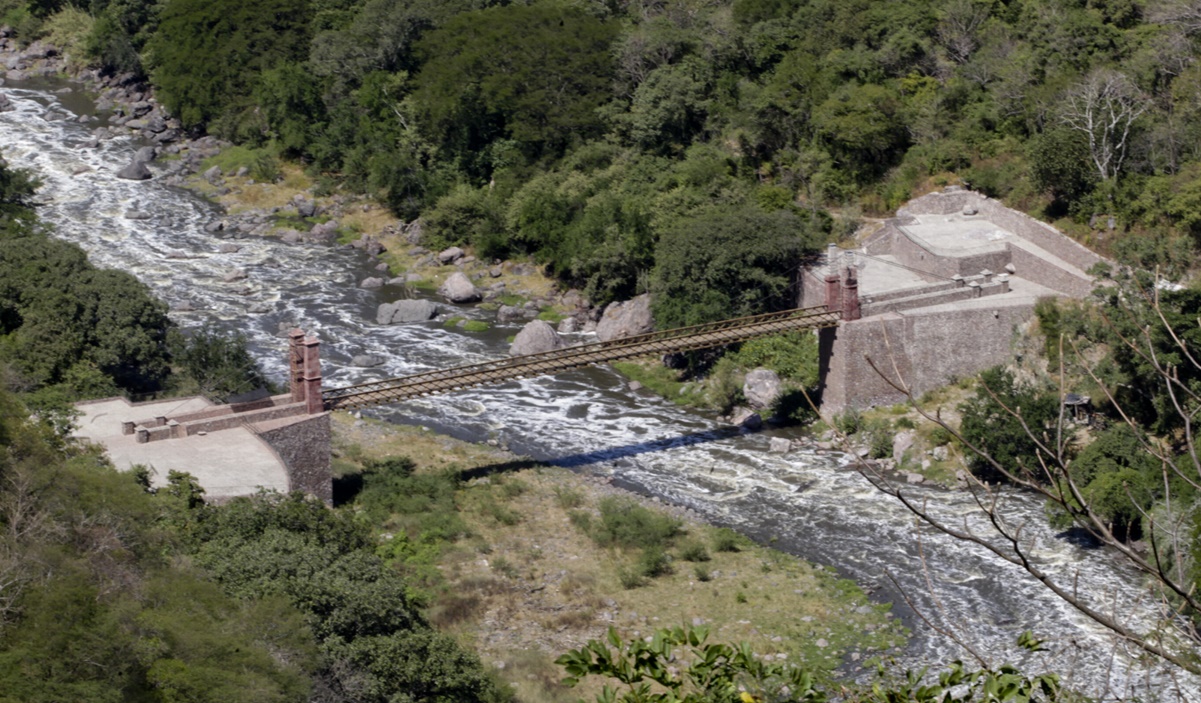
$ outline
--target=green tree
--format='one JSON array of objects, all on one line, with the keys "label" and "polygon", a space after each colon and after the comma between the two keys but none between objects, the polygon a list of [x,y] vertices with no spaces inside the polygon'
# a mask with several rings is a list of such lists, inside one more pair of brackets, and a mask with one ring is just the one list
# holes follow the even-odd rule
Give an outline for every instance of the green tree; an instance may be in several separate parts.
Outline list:
[{"label": "green tree", "polygon": [[159,90],[159,97],[187,128],[204,128],[219,118],[226,119],[225,131],[233,135],[241,113],[250,109],[250,98],[260,73],[286,62],[306,59],[311,18],[307,0],[265,0],[253,4],[237,0],[168,0],[162,11],[158,30],[148,44],[152,80]]},{"label": "green tree", "polygon": [[1046,131],[1029,141],[1029,152],[1033,184],[1041,191],[1050,193],[1058,203],[1061,210],[1066,210],[1078,202],[1092,190],[1097,182],[1096,171],[1090,166],[1087,140],[1074,131],[1061,127]]},{"label": "green tree", "polygon": [[600,134],[601,124],[595,110],[608,99],[613,70],[609,47],[618,29],[614,23],[604,22],[574,6],[542,1],[531,5],[507,5],[456,15],[441,27],[429,33],[417,44],[424,65],[417,77],[417,97],[433,135],[450,153],[465,157],[503,135],[523,144],[533,154],[561,152],[568,144]]},{"label": "green tree", "polygon": [[720,210],[683,220],[663,234],[656,249],[656,265],[652,279],[653,306],[656,322],[663,327],[684,326],[794,307],[796,298],[795,277],[803,259],[817,251],[823,232],[787,210],[768,213],[753,207],[743,207],[738,209]]},{"label": "green tree", "polygon": [[1049,459],[1043,435],[1058,417],[1059,405],[1055,395],[1035,388],[1024,387],[1017,383],[1011,373],[997,366],[981,372],[977,394],[960,406],[962,421],[960,431],[965,442],[979,452],[970,458],[969,463],[973,471],[991,476],[994,463],[1028,472],[1038,480],[1047,481],[1051,478],[1041,475],[1040,458]]},{"label": "green tree", "polygon": [[817,132],[830,146],[840,160],[843,168],[864,178],[882,171],[883,167],[895,160],[906,143],[906,135],[898,115],[900,102],[895,92],[887,87],[871,83],[862,85],[846,84],[814,110],[812,119]]},{"label": "green tree", "polygon": [[200,393],[218,402],[226,402],[230,396],[246,393],[269,385],[246,348],[246,339],[241,333],[225,334],[210,326],[206,326],[176,338],[173,342],[172,359],[196,386]]}]

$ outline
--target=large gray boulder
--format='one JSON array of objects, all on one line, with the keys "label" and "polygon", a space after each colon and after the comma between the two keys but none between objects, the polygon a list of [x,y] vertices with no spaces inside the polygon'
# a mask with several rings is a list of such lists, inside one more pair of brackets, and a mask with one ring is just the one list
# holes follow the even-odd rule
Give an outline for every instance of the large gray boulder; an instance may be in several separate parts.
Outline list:
[{"label": "large gray boulder", "polygon": [[383,325],[426,321],[436,316],[438,312],[438,306],[431,301],[423,299],[408,299],[380,305],[377,310],[377,322]]},{"label": "large gray boulder", "polygon": [[563,348],[564,344],[554,328],[547,322],[540,320],[533,320],[523,327],[514,339],[509,351],[510,355],[515,356],[547,352]]},{"label": "large gray boulder", "polygon": [[460,247],[450,247],[440,252],[437,256],[438,261],[444,265],[452,264],[464,257],[465,253]]},{"label": "large gray boulder", "polygon": [[136,152],[133,160],[136,162],[147,163],[154,161],[157,156],[157,151],[155,147],[151,146],[146,146],[141,148]]},{"label": "large gray boulder", "polygon": [[746,373],[743,389],[743,394],[750,406],[756,409],[762,409],[771,407],[779,397],[782,391],[782,384],[778,375],[773,370],[758,368]]},{"label": "large gray boulder", "polygon": [[135,160],[118,172],[116,177],[131,180],[144,180],[149,179],[153,176],[145,163],[141,161]]},{"label": "large gray boulder", "polygon": [[439,287],[438,293],[452,303],[467,303],[479,301],[481,297],[481,293],[463,272],[455,272]]},{"label": "large gray boulder", "polygon": [[611,303],[605,310],[601,320],[597,323],[596,333],[599,341],[608,341],[651,332],[655,328],[651,311],[649,294],[644,294],[627,301]]}]

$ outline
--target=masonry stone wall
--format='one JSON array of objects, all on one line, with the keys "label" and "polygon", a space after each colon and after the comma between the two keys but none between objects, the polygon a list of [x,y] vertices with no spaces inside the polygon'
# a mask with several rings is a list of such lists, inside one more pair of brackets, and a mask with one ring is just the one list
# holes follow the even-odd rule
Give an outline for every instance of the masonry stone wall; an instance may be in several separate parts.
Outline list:
[{"label": "masonry stone wall", "polygon": [[1066,270],[1019,246],[1009,246],[1016,275],[1069,296],[1080,298],[1087,297],[1093,289],[1095,284],[1091,279],[1079,277]]},{"label": "masonry stone wall", "polygon": [[1052,227],[1025,214],[1006,207],[1000,202],[975,192],[960,190],[958,191],[929,193],[911,201],[897,211],[898,218],[922,214],[945,215],[960,212],[966,207],[975,207],[980,219],[988,220],[1040,247],[1085,272],[1103,259],[1086,247],[1059,232]]},{"label": "masonry stone wall", "polygon": [[894,404],[905,400],[905,395],[892,387],[872,366],[900,385],[907,386],[915,396],[945,385],[956,378],[973,375],[983,369],[1010,361],[1015,330],[1030,319],[1033,313],[1029,306],[1002,305],[995,308],[895,312],[843,323],[839,327],[822,330],[822,411],[824,415],[838,414],[850,408]]},{"label": "masonry stone wall", "polygon": [[330,469],[330,453],[331,429],[329,413],[322,413],[281,426],[264,429],[252,428],[277,454],[287,469],[290,491],[300,491],[318,498],[328,504],[332,504],[332,479]]}]

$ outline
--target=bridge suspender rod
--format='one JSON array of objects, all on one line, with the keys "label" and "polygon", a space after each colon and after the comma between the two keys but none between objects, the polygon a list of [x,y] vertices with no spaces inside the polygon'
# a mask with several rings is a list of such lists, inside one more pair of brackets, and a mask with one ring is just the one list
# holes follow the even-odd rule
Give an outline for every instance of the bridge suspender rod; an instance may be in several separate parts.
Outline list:
[{"label": "bridge suspender rod", "polygon": [[421,396],[521,378],[550,374],[590,365],[654,354],[676,353],[726,345],[761,336],[795,330],[832,326],[838,323],[841,313],[828,311],[822,306],[671,330],[542,353],[516,357],[323,391],[326,409],[342,409],[383,404]]}]

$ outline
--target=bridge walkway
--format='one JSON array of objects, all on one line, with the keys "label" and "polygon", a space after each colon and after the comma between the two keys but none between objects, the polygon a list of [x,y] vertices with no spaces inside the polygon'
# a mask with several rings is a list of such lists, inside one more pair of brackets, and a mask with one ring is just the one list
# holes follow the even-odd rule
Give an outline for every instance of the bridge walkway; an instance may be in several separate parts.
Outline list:
[{"label": "bridge walkway", "polygon": [[662,331],[614,340],[570,347],[549,352],[514,357],[322,391],[322,399],[326,410],[361,408],[516,379],[552,374],[586,366],[639,357],[713,348],[782,332],[836,326],[842,317],[841,311],[830,311],[823,305]]}]

